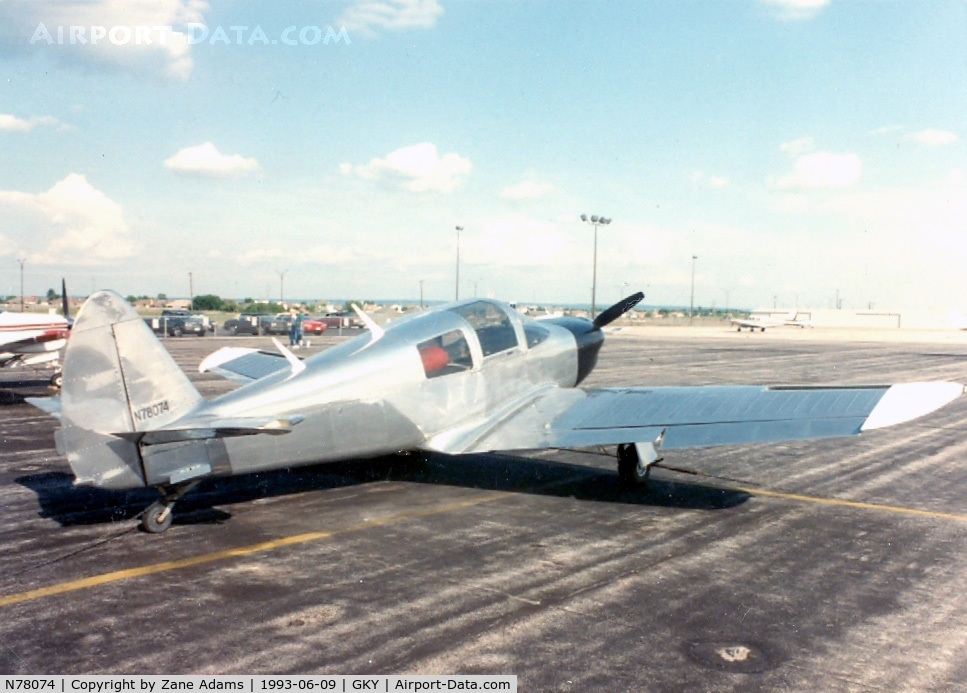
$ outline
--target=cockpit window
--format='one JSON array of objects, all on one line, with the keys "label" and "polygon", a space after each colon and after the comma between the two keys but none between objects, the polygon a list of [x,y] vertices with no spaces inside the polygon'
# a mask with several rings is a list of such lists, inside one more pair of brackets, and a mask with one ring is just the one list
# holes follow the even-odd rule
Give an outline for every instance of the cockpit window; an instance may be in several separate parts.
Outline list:
[{"label": "cockpit window", "polygon": [[483,301],[479,301],[451,309],[456,313],[466,319],[474,329],[478,337],[484,357],[514,348],[518,345],[516,333],[508,315],[494,304]]},{"label": "cockpit window", "polygon": [[534,347],[546,340],[549,336],[549,331],[544,327],[539,325],[532,321],[524,321],[524,331],[527,344],[529,349]]},{"label": "cockpit window", "polygon": [[432,378],[465,371],[472,369],[473,364],[468,342],[460,330],[452,330],[441,335],[424,341],[418,344],[418,349],[427,378]]}]

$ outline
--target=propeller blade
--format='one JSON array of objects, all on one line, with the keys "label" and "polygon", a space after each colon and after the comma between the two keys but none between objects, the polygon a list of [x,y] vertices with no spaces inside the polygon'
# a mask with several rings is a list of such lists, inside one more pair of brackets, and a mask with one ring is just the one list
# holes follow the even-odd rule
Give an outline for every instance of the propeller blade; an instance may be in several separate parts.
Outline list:
[{"label": "propeller blade", "polygon": [[623,299],[597,315],[593,322],[594,328],[599,329],[609,324],[631,309],[641,301],[644,297],[643,292],[638,292]]},{"label": "propeller blade", "polygon": [[66,280],[62,277],[62,308],[63,316],[65,319],[69,318],[69,304],[67,295],[66,290]]}]

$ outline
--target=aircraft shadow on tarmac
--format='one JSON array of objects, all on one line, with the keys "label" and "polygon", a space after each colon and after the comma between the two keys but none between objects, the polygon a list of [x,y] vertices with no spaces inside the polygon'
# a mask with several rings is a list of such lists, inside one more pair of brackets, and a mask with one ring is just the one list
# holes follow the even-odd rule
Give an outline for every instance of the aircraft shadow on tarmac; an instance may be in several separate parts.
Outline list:
[{"label": "aircraft shadow on tarmac", "polygon": [[[214,506],[385,481],[408,482],[577,499],[586,501],[697,510],[720,510],[740,505],[750,497],[747,493],[696,484],[653,478],[647,488],[627,489],[621,486],[614,472],[597,468],[509,455],[472,455],[455,457],[438,454],[391,455],[364,461],[331,463],[205,481],[176,504],[174,523],[183,525],[220,523],[229,519],[231,514]],[[18,477],[16,481],[37,494],[41,517],[53,519],[63,526],[103,524],[133,519],[158,497],[152,489],[121,491],[73,486],[73,475],[65,472],[46,472]]]},{"label": "aircraft shadow on tarmac", "polygon": [[0,386],[0,406],[18,405],[23,404],[25,397],[49,397],[54,392],[50,386],[48,380],[4,380]]}]

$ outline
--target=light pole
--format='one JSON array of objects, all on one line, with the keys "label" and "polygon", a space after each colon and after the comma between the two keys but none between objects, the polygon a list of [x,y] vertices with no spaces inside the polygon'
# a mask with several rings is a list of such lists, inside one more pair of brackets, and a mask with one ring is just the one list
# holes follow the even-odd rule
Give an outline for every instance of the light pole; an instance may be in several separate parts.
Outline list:
[{"label": "light pole", "polygon": [[190,295],[190,304],[189,309],[194,311],[193,296],[194,296],[193,289],[193,272],[189,270],[188,275],[189,279]]},{"label": "light pole", "polygon": [[694,301],[694,289],[695,267],[695,262],[698,256],[693,254],[692,259],[691,286],[690,303],[689,317],[690,321],[693,317]]},{"label": "light pole", "polygon": [[20,267],[20,312],[23,313],[24,311],[24,265],[26,261],[25,256],[20,256],[18,260]]},{"label": "light pole", "polygon": [[580,218],[584,222],[593,226],[594,230],[593,278],[592,285],[591,319],[594,320],[596,312],[596,267],[597,245],[597,232],[599,226],[610,224],[612,220],[602,216],[594,215],[589,218],[583,213]]},{"label": "light pole", "polygon": [[460,260],[460,232],[465,228],[458,225],[454,227],[457,233],[456,256],[456,271],[455,294],[455,301],[459,299],[459,282]]},{"label": "light pole", "polygon": [[284,277],[288,270],[284,269],[285,270],[277,270],[277,274],[279,275],[280,279],[280,305],[284,305]]}]

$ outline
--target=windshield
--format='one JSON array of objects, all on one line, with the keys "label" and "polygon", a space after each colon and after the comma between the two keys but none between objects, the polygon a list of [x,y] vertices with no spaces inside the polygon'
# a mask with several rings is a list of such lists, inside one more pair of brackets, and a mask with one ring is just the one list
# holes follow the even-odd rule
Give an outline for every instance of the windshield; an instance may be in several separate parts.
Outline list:
[{"label": "windshield", "polygon": [[485,301],[478,301],[461,306],[457,306],[450,310],[467,320],[476,333],[480,343],[482,352],[484,357],[517,347],[518,343],[516,333],[508,315],[495,304]]}]

